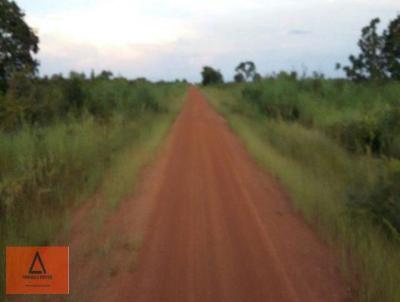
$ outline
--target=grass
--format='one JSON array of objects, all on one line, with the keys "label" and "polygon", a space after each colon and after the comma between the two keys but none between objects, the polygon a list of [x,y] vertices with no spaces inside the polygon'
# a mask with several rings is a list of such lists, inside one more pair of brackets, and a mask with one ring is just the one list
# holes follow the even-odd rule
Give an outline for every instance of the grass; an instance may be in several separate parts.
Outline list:
[{"label": "grass", "polygon": [[[110,207],[115,208],[118,204],[120,199],[135,188],[131,185],[135,183],[138,172],[142,166],[153,158],[154,152],[171,124],[171,115],[167,114],[162,114],[154,120],[146,122],[147,127],[141,130],[136,139],[136,144],[133,145],[127,148],[118,154],[115,159],[112,168],[107,171],[102,185],[100,189],[102,194],[104,195]],[[150,116],[146,119],[154,119],[154,116]]]},{"label": "grass", "polygon": [[380,177],[386,173],[388,166],[396,161],[385,161],[378,158],[366,155],[350,154],[333,139],[329,137],[318,127],[306,127],[298,122],[291,122],[278,118],[269,118],[242,104],[243,100],[237,90],[229,86],[221,88],[206,88],[205,92],[209,100],[228,121],[230,125],[243,141],[249,151],[261,166],[278,177],[291,196],[294,208],[303,214],[306,220],[313,225],[322,238],[337,248],[342,259],[343,276],[350,282],[357,280],[356,294],[359,301],[400,301],[400,288],[397,284],[400,280],[400,257],[398,244],[387,238],[386,233],[365,216],[353,214],[353,208],[349,206],[351,194],[366,195],[369,189],[376,186]]},{"label": "grass", "polygon": [[336,139],[342,146],[352,152],[364,153],[368,151],[378,155],[400,158],[400,140],[398,134],[400,130],[400,101],[398,97],[400,90],[398,83],[387,83],[379,85],[375,83],[361,83],[357,84],[344,80],[305,79],[299,80],[282,75],[276,78],[268,78],[254,83],[236,84],[230,84],[229,88],[231,95],[235,97],[232,109],[237,112],[256,113],[275,119],[279,118],[285,121],[295,121],[308,128],[313,127]]},{"label": "grass", "polygon": [[[69,116],[44,126],[37,127],[27,124],[12,133],[0,132],[0,259],[4,270],[4,247],[16,245],[51,245],[57,234],[64,230],[68,230],[70,217],[75,208],[87,200],[91,200],[90,196],[95,193],[106,202],[106,210],[111,211],[118,206],[118,202],[133,190],[139,170],[150,161],[181,107],[186,86],[178,84],[147,84],[145,94],[140,86],[123,83],[126,93],[118,98],[119,102],[124,102],[124,97],[129,98],[124,108],[129,110],[115,109],[107,114],[107,120],[99,119],[94,115],[84,112],[78,117]],[[101,226],[105,213],[98,212],[97,227]],[[0,274],[0,293],[4,294],[4,275]],[[147,99],[152,105],[148,108],[141,104],[142,97]],[[109,85],[111,91],[112,82],[100,82],[95,85]]]}]

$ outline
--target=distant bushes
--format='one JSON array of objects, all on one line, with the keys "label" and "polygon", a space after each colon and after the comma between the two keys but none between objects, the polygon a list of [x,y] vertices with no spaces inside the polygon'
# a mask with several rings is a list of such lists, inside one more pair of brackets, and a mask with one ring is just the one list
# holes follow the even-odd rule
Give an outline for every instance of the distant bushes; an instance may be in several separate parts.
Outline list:
[{"label": "distant bushes", "polygon": [[258,111],[267,116],[273,118],[281,119],[291,121],[298,120],[300,116],[300,112],[296,103],[296,96],[290,94],[290,90],[280,94],[270,90],[262,91],[264,90],[251,87],[245,87],[242,91],[243,98],[254,106]]},{"label": "distant bushes", "polygon": [[202,72],[201,71],[202,81],[202,85],[206,86],[208,85],[212,85],[221,84],[224,82],[222,73],[220,71],[213,68],[209,66],[204,66]]},{"label": "distant bushes", "polygon": [[325,80],[321,78],[316,78],[297,80],[296,77],[284,74],[277,78],[267,79],[257,83],[249,83],[241,86],[241,97],[235,105],[243,108],[250,107],[254,114],[259,114],[272,118],[291,122],[296,121],[307,127],[317,127],[336,140],[349,151],[359,153],[369,153],[391,157],[400,158],[400,99],[396,93],[400,93],[400,87],[394,83],[378,86],[374,84],[354,84],[349,81],[341,80]]},{"label": "distant bushes", "polygon": [[98,121],[107,122],[115,112],[134,114],[138,114],[145,111],[155,112],[163,110],[163,106],[158,103],[159,93],[168,90],[168,84],[159,84],[155,92],[154,85],[144,80],[138,80],[132,81],[121,78],[111,80],[100,76],[92,79],[86,79],[78,74],[72,73],[69,79],[58,76],[51,79],[45,78],[30,79],[23,74],[15,74],[10,81],[7,93],[0,96],[0,130],[15,131],[25,123],[32,126],[41,126],[48,125],[57,120],[64,119],[72,116],[77,117],[88,114],[93,116]]}]

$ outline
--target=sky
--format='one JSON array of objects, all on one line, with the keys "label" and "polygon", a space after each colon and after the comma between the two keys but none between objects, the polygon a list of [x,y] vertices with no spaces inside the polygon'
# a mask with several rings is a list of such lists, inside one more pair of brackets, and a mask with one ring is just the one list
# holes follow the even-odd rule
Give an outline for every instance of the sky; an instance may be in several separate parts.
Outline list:
[{"label": "sky", "polygon": [[40,62],[40,75],[59,73],[68,74],[70,70],[88,73],[93,69],[97,73],[104,69],[129,78],[145,77],[151,80],[165,80],[186,79],[199,82],[202,66],[209,65],[221,71],[226,80],[231,80],[238,62],[250,60],[256,64],[258,72],[263,76],[281,70],[311,73],[315,71],[322,72],[330,77],[342,76],[342,72],[334,70],[335,62],[347,63],[349,54],[358,53],[357,42],[362,28],[374,17],[381,17],[383,27],[400,12],[400,0],[394,0],[194,0],[71,0],[65,1],[43,0],[15,0],[26,14],[25,20],[36,32],[40,39],[40,50],[37,56]]}]

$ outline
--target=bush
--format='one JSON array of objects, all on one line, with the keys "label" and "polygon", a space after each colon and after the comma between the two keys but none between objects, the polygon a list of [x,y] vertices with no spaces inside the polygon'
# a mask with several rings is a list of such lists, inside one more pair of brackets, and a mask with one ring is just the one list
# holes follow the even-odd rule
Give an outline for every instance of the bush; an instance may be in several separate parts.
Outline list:
[{"label": "bush", "polygon": [[262,114],[275,119],[282,119],[288,121],[294,121],[300,119],[300,112],[299,108],[297,104],[297,97],[289,91],[281,94],[276,92],[274,89],[263,89],[259,87],[245,87],[242,91],[242,95],[244,100],[248,102],[258,111]]},{"label": "bush", "polygon": [[397,162],[396,167],[385,176],[381,176],[379,180],[374,187],[367,190],[361,187],[365,184],[360,184],[360,188],[357,188],[354,193],[350,193],[349,208],[354,218],[359,219],[366,219],[370,221],[378,227],[382,229],[389,239],[400,243],[400,162]]},{"label": "bush", "polygon": [[223,82],[223,77],[220,71],[208,66],[204,66],[202,72],[201,71],[202,79],[202,83],[204,86],[209,85],[218,84],[222,84]]},{"label": "bush", "polygon": [[378,126],[382,140],[382,146],[381,153],[396,158],[400,158],[400,106],[396,106],[388,111],[382,117],[378,122]]},{"label": "bush", "polygon": [[329,131],[331,135],[337,139],[346,149],[352,152],[363,153],[371,153],[380,154],[382,146],[382,138],[375,119],[365,118],[359,121],[358,120],[343,122],[339,122],[331,126]]},{"label": "bush", "polygon": [[142,105],[141,106],[143,111],[147,111],[158,112],[160,109],[159,103],[158,103],[154,94],[149,88],[144,86],[145,87],[140,87],[137,91],[136,96],[137,100],[139,100]]},{"label": "bush", "polygon": [[[88,114],[92,115],[97,122],[104,123],[109,122],[115,112],[123,113],[127,117],[145,112],[157,112],[165,110],[166,106],[161,106],[159,102],[160,97],[168,98],[173,85],[168,83],[158,84],[153,84],[143,79],[131,81],[121,78],[109,80],[99,78],[88,80],[72,72],[72,78],[66,79],[58,76],[51,79],[45,78],[41,79],[37,78],[31,79],[22,74],[16,74],[10,81],[10,88],[6,95],[0,95],[0,130],[15,131],[21,128],[24,123],[33,126],[44,126],[49,125],[55,121],[67,119],[71,116],[84,118]],[[186,84],[174,84],[178,86]]]},{"label": "bush", "polygon": [[71,111],[79,115],[81,112],[84,105],[85,99],[85,93],[82,87],[82,82],[83,81],[78,78],[73,78],[64,82],[63,91],[66,103],[64,104],[65,108],[64,109],[66,112]]},{"label": "bush", "polygon": [[400,98],[400,84],[392,82],[381,85],[370,83],[355,84],[347,80],[340,79],[334,80],[329,80],[318,77],[298,80],[286,73],[281,73],[275,78],[267,78],[257,83],[235,84],[235,102],[234,107],[237,112],[245,112],[249,114],[266,116],[273,119],[280,119],[285,121],[298,122],[308,128],[317,128],[335,139],[349,151],[361,154],[369,153],[378,156],[386,156],[400,159]]}]

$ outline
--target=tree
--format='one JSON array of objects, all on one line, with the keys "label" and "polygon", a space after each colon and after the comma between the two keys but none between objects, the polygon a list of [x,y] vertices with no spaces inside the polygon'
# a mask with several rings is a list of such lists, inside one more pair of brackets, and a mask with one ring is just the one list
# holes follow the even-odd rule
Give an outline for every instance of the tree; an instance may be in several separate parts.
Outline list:
[{"label": "tree", "polygon": [[204,66],[202,72],[201,71],[202,79],[202,83],[203,85],[222,84],[223,82],[223,77],[220,71],[218,70],[216,70],[209,66]]},{"label": "tree", "polygon": [[384,43],[383,37],[377,33],[377,26],[380,21],[379,17],[371,20],[370,24],[362,29],[362,34],[358,44],[361,52],[358,56],[350,55],[349,59],[351,63],[351,66],[343,67],[348,77],[354,80],[358,81],[370,79],[371,80],[382,80],[386,78],[385,69],[385,63],[382,54]]},{"label": "tree", "polygon": [[86,96],[83,87],[82,82],[83,84],[83,79],[76,77],[72,77],[62,83],[63,94],[65,98],[64,111],[67,112],[72,110],[75,114],[79,115],[83,107]]},{"label": "tree", "polygon": [[400,15],[398,15],[396,19],[392,20],[389,24],[388,28],[384,31],[383,36],[384,42],[383,53],[385,60],[387,71],[391,78],[395,80],[400,80]]},{"label": "tree", "polygon": [[[363,28],[361,37],[358,43],[361,53],[357,56],[351,55],[349,58],[351,65],[343,68],[349,78],[356,81],[369,80],[382,81],[387,79],[400,80],[400,15],[398,15],[396,19],[392,20],[389,24],[388,28],[381,34],[377,34],[377,27],[381,19],[376,18],[371,21],[369,25]],[[340,67],[339,63],[336,67]]]},{"label": "tree", "polygon": [[84,72],[82,72],[70,71],[69,75],[69,79],[74,79],[85,80],[86,76]]},{"label": "tree", "polygon": [[262,78],[261,74],[257,73],[255,73],[253,79],[254,82],[257,82],[262,80]]},{"label": "tree", "polygon": [[37,71],[38,62],[31,56],[36,53],[37,53],[39,49],[38,47],[39,39],[30,27],[25,23],[24,18],[25,14],[20,9],[14,1],[4,0],[0,0],[0,91],[5,92],[7,88],[7,82],[11,77],[13,72],[18,71],[23,71],[29,74],[33,74]]},{"label": "tree", "polygon": [[238,83],[244,82],[245,80],[245,79],[242,73],[238,73],[234,75],[234,81]]},{"label": "tree", "polygon": [[257,74],[256,67],[254,63],[250,61],[245,61],[247,62],[242,62],[235,68],[236,74],[234,78],[236,82],[237,81],[239,80],[242,81],[250,81],[254,80]]},{"label": "tree", "polygon": [[111,71],[103,70],[98,76],[97,78],[100,79],[104,80],[108,80],[112,78],[113,74]]}]

